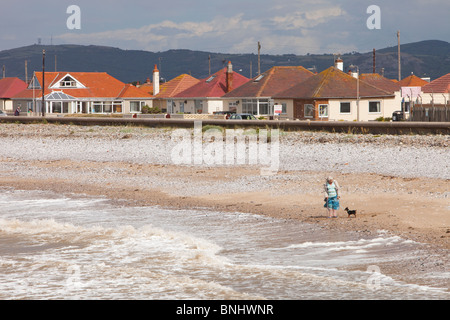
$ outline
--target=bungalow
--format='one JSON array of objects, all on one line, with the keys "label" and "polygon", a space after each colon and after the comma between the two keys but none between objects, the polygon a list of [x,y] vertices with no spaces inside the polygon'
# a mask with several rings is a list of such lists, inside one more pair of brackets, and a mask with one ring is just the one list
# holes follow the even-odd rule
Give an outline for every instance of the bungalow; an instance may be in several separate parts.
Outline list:
[{"label": "bungalow", "polygon": [[[6,78],[0,79],[0,110],[12,112],[14,108],[13,107],[13,103],[11,99],[14,96],[18,93],[26,89],[28,85],[23,81],[18,78],[14,78],[10,77],[11,78]],[[26,111],[25,109],[21,111]]]},{"label": "bungalow", "polygon": [[[396,111],[400,111],[402,107],[402,103],[401,86],[398,81],[394,81],[390,79],[388,79],[381,75],[376,73],[370,73],[366,74],[361,74],[359,79],[373,86],[393,94],[395,95],[395,101],[392,105],[393,109],[391,110],[392,112]],[[386,110],[386,114],[390,111]],[[389,117],[393,114],[389,115],[386,117]]]},{"label": "bungalow", "polygon": [[293,119],[326,121],[333,120],[363,121],[372,120],[381,117],[390,117],[393,111],[398,109],[394,93],[375,87],[358,78],[348,74],[333,66],[293,87],[275,95],[274,99],[292,100],[293,110],[287,112],[293,114]]},{"label": "bungalow", "polygon": [[250,113],[258,116],[263,115],[274,115],[274,105],[280,106],[282,116],[289,118],[293,118],[292,109],[291,105],[288,107],[290,100],[285,100],[275,101],[273,96],[278,93],[292,87],[297,84],[300,83],[313,76],[314,74],[301,66],[276,66],[257,76],[241,86],[224,95],[223,98],[228,100],[229,109],[235,104],[237,113]]},{"label": "bungalow", "polygon": [[442,105],[450,105],[450,73],[447,74],[428,83],[421,88],[423,93],[421,97],[421,104],[437,105],[435,104]]},{"label": "bungalow", "polygon": [[231,62],[228,62],[228,65],[214,74],[200,81],[196,84],[174,96],[172,100],[174,107],[171,111],[175,113],[177,112],[203,114],[201,113],[212,114],[218,111],[228,111],[234,107],[233,105],[225,105],[223,96],[232,90],[239,87],[250,80],[238,73],[233,71]]},{"label": "bungalow", "polygon": [[[127,113],[140,112],[143,105],[152,105],[152,96],[146,92],[129,84],[126,84],[105,73],[99,72],[45,72],[45,87],[44,91],[45,109],[45,114],[73,114],[78,113],[91,114],[122,114]],[[34,76],[26,89],[20,92],[13,97],[14,107],[24,107],[37,113],[42,113],[42,94],[43,72],[35,72]]]},{"label": "bungalow", "polygon": [[151,89],[154,95],[153,106],[158,108],[164,112],[171,113],[184,112],[184,102],[179,100],[175,103],[174,99],[178,94],[192,87],[201,81],[187,74],[182,74],[175,78],[171,80],[160,85],[159,82],[159,72],[156,65],[153,72],[153,81]]},{"label": "bungalow", "polygon": [[422,87],[428,84],[428,82],[412,74],[398,82],[401,88],[402,106],[401,110],[405,112],[406,118],[408,118],[411,107],[416,103],[420,103],[420,98],[422,95]]}]

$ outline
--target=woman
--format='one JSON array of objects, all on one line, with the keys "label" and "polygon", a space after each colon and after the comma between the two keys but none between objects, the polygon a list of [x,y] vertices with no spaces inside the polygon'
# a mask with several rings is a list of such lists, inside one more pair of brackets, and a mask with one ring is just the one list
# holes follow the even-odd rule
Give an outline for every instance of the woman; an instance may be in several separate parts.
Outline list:
[{"label": "woman", "polygon": [[331,177],[327,177],[325,185],[324,183],[325,195],[325,203],[324,207],[328,209],[329,217],[330,218],[337,218],[337,212],[336,212],[339,208],[339,198],[340,200],[339,191],[339,184]]}]

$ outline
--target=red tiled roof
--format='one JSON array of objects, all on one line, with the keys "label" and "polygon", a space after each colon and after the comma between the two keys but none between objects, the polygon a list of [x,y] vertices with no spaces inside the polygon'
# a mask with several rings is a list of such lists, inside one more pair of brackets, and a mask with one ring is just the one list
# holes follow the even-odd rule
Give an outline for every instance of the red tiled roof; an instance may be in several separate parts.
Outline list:
[{"label": "red tiled roof", "polygon": [[[357,79],[350,75],[341,71],[335,67],[331,67],[291,88],[279,93],[274,96],[275,98],[310,99],[322,98],[326,99],[341,98],[349,98],[356,99],[357,95]],[[373,86],[361,80],[359,82],[359,97],[373,97],[392,96],[393,94]]]},{"label": "red tiled roof", "polygon": [[[175,97],[182,98],[212,97],[220,97],[224,96],[227,92],[226,84],[226,80],[227,66],[209,77],[200,81],[200,82],[176,95]],[[237,88],[250,80],[247,78],[236,72],[233,72],[233,88]]]},{"label": "red tiled roof", "polygon": [[27,88],[27,84],[23,81],[18,78],[13,78],[12,77],[8,78],[0,79],[0,98],[7,99],[7,98],[11,98],[18,93],[26,89]]},{"label": "red tiled roof", "polygon": [[360,75],[360,79],[376,87],[392,93],[398,91],[400,91],[401,87],[398,83],[384,77],[379,74],[375,73],[370,73],[372,74],[362,74]]},{"label": "red tiled roof", "polygon": [[422,87],[422,91],[425,93],[450,93],[450,73],[447,74],[434,80],[427,84]]},{"label": "red tiled roof", "polygon": [[126,84],[122,91],[119,95],[118,97],[121,98],[149,98],[154,97],[142,88],[138,88],[131,84]]},{"label": "red tiled roof", "polygon": [[[133,89],[130,88],[126,88],[126,84],[104,72],[45,72],[45,95],[46,95],[54,91],[62,91],[67,94],[76,98],[108,98],[112,99],[117,98],[125,91],[126,92]],[[83,84],[86,88],[71,88],[49,89],[54,85],[63,79],[68,74],[73,78]],[[29,99],[43,95],[41,90],[26,89],[13,97],[17,99],[22,98]],[[35,76],[40,85],[41,85],[43,81],[42,72],[36,72]],[[139,92],[139,97],[146,97],[145,93]]]},{"label": "red tiled roof", "polygon": [[409,76],[405,78],[398,82],[398,84],[402,87],[421,87],[427,84],[428,84],[428,82],[412,74],[412,75]]},{"label": "red tiled roof", "polygon": [[276,66],[261,74],[239,87],[224,95],[224,97],[270,97],[293,86],[306,80],[314,75],[313,73],[301,66]]},{"label": "red tiled roof", "polygon": [[183,74],[167,82],[160,85],[160,92],[154,98],[171,98],[199,83],[199,80],[187,74]]}]

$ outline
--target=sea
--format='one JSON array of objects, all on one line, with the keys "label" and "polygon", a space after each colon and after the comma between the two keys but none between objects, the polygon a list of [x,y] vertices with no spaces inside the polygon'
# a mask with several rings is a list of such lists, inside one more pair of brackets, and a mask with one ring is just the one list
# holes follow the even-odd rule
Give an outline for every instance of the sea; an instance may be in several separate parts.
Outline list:
[{"label": "sea", "polygon": [[[174,210],[157,207],[134,207],[104,198],[77,195],[69,196],[40,191],[24,191],[5,188],[0,190],[0,300],[130,300],[355,300],[406,300],[425,299],[448,300],[450,296],[448,288],[422,284],[412,275],[405,281],[388,275],[383,269],[383,264],[401,260],[416,259],[423,254],[423,244],[392,235],[383,230],[366,237],[364,233],[329,230],[318,225],[239,212],[218,212],[205,208]],[[429,276],[444,278],[450,276],[445,272]]]}]

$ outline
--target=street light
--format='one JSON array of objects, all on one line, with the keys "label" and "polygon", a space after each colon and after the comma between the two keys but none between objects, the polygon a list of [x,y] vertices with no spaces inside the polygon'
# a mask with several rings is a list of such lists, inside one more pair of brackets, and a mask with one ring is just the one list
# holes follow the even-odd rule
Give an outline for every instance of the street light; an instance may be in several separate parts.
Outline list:
[{"label": "street light", "polygon": [[360,117],[359,112],[360,114],[359,106],[359,102],[360,98],[359,93],[359,67],[352,64],[352,65],[349,66],[350,69],[356,69],[357,88],[357,102],[356,100],[357,108],[357,121],[360,121]]},{"label": "street light", "polygon": [[45,117],[45,55],[46,53],[44,49],[43,51],[43,58],[42,67],[43,71],[42,84],[42,105],[41,107],[42,117]]}]

